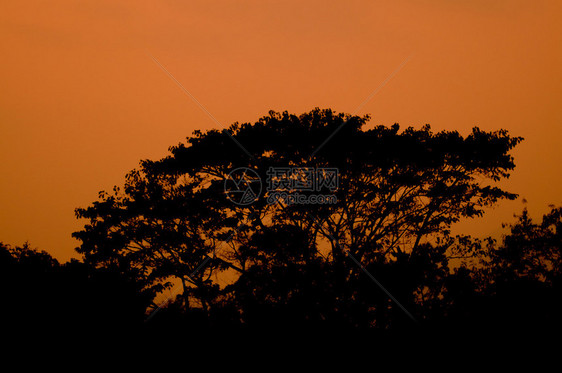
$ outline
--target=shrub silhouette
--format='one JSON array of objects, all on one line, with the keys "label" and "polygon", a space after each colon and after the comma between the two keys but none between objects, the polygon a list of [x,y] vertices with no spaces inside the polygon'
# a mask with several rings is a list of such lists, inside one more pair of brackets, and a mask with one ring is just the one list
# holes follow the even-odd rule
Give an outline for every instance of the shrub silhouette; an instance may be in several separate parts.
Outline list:
[{"label": "shrub silhouette", "polygon": [[144,312],[151,298],[140,289],[137,284],[130,281],[108,267],[98,269],[76,260],[61,264],[47,253],[33,249],[27,244],[20,247],[12,247],[0,243],[0,260],[1,292],[6,304],[2,309],[2,322],[4,332],[13,331],[23,336],[30,332],[35,334],[68,332],[86,334],[135,330],[141,326],[144,319]]}]

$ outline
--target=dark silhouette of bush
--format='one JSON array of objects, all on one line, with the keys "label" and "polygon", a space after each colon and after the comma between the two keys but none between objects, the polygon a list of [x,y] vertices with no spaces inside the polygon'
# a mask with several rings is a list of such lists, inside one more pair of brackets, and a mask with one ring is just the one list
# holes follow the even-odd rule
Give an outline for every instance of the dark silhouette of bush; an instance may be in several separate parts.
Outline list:
[{"label": "dark silhouette of bush", "polygon": [[1,292],[3,300],[2,314],[0,320],[4,331],[10,330],[21,335],[28,333],[43,334],[62,333],[66,332],[85,335],[131,331],[140,328],[144,319],[144,312],[149,303],[151,297],[144,294],[137,284],[130,281],[108,267],[98,269],[76,260],[61,264],[46,252],[34,250],[27,244],[20,247],[11,247],[0,243],[0,260]]}]

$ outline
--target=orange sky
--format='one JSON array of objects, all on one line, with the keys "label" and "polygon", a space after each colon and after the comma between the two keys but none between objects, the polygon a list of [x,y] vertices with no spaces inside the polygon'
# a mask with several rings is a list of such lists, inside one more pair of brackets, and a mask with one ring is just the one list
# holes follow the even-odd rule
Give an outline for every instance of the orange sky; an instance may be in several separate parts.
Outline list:
[{"label": "orange sky", "polygon": [[[157,58],[225,127],[235,121],[254,121],[270,109],[300,113],[319,106],[350,113],[410,55],[410,60],[358,113],[371,113],[373,124],[416,126],[430,123],[435,130],[458,130],[465,135],[475,124],[486,130],[505,128],[526,139],[514,153],[518,167],[505,186],[527,199],[533,217],[544,213],[549,203],[562,204],[561,185],[562,137],[562,3],[558,1],[487,0],[301,1],[263,0],[214,1],[2,0],[0,8],[0,242],[19,245],[26,241],[64,261],[74,255],[73,248],[78,244],[69,235],[81,227],[72,210],[96,200],[98,191],[123,183],[125,173],[138,165],[139,159],[164,157],[168,147],[184,140],[195,129],[209,129],[217,125],[161,71],[149,56]],[[512,214],[523,208],[520,199],[489,211],[486,218],[463,225],[464,232],[480,235],[497,234],[502,221],[511,221]]]}]

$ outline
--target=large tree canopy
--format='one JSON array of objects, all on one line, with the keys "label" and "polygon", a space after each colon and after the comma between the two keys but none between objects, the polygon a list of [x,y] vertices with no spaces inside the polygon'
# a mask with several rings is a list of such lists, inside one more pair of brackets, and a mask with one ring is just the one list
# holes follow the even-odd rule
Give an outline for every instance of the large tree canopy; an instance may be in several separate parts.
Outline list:
[{"label": "large tree canopy", "polygon": [[[100,266],[117,266],[148,288],[157,291],[175,279],[183,284],[182,301],[185,307],[211,308],[221,299],[234,299],[247,317],[252,314],[252,305],[263,304],[288,306],[293,302],[308,310],[307,318],[325,319],[330,317],[320,310],[324,298],[352,299],[355,307],[364,306],[368,320],[370,311],[389,308],[386,303],[358,293],[365,285],[358,269],[346,260],[349,254],[368,269],[382,264],[419,263],[418,268],[446,268],[450,226],[462,218],[481,216],[483,208],[503,199],[512,199],[516,196],[496,186],[496,182],[509,176],[515,165],[509,151],[523,139],[511,136],[504,130],[488,132],[476,128],[466,137],[453,130],[433,133],[428,125],[420,129],[378,126],[367,128],[368,118],[316,109],[301,115],[272,112],[253,124],[234,124],[226,131],[197,131],[184,143],[170,148],[170,155],[158,161],[143,160],[138,169],[128,173],[124,186],[109,193],[100,193],[99,199],[90,206],[76,210],[77,216],[89,220],[82,230],[73,234],[82,242],[78,250],[88,262]],[[336,168],[339,172],[339,184],[336,190],[321,190],[338,198],[331,204],[303,204],[269,203],[268,198],[274,191],[264,189],[270,167],[300,167],[304,169]],[[224,183],[230,171],[240,167],[254,170],[265,185],[262,194],[254,203],[242,206],[234,203],[224,194]],[[402,282],[400,293],[439,296],[438,285],[430,292],[435,279],[425,278],[425,284]],[[214,274],[227,269],[237,271],[238,281],[222,290]],[[343,290],[344,284],[356,284],[356,289]]]}]

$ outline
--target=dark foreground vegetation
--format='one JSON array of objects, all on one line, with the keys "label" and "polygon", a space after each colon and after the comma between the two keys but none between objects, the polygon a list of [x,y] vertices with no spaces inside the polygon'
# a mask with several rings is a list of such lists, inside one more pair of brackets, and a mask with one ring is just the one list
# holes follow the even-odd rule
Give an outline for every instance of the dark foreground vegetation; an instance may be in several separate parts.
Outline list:
[{"label": "dark foreground vegetation", "polygon": [[[153,295],[117,268],[100,268],[75,260],[61,264],[45,252],[35,250],[26,245],[19,247],[0,246],[2,296],[8,301],[2,309],[3,329],[13,328],[29,333],[71,331],[81,333],[179,332],[236,331],[267,329],[280,331],[297,330],[382,330],[453,332],[473,335],[535,333],[556,335],[562,328],[560,317],[562,313],[562,281],[560,257],[562,221],[562,208],[553,208],[540,223],[531,222],[525,210],[500,243],[465,239],[464,244],[470,247],[473,266],[461,264],[450,267],[451,262],[443,254],[444,248],[426,245],[414,256],[400,258],[391,263],[368,265],[367,269],[415,316],[416,322],[412,321],[364,274],[342,286],[334,286],[336,271],[333,265],[326,263],[300,265],[296,263],[275,263],[265,268],[255,268],[230,287],[219,291],[221,298],[209,305],[207,310],[195,306],[187,308],[181,297],[163,307],[148,320]],[[438,292],[439,296],[423,298],[415,291],[423,287],[427,293]],[[340,300],[341,294],[349,294],[349,305]],[[346,265],[348,270],[356,271],[351,259]]]},{"label": "dark foreground vegetation", "polygon": [[[48,331],[65,330],[120,333],[167,330],[181,333],[266,330],[273,331],[439,331],[463,334],[521,332],[553,333],[562,330],[559,319],[562,309],[562,209],[554,207],[538,222],[531,221],[525,209],[501,240],[450,235],[450,226],[461,219],[479,217],[486,207],[517,196],[494,186],[515,167],[509,152],[520,140],[503,131],[485,133],[476,128],[466,138],[455,132],[432,133],[428,125],[420,130],[382,127],[364,130],[368,117],[354,117],[318,109],[300,116],[272,112],[255,124],[233,125],[228,132],[196,132],[186,143],[170,148],[171,155],[159,161],[145,161],[128,175],[124,186],[102,194],[90,207],[77,209],[77,217],[88,220],[83,229],[73,235],[82,242],[77,249],[83,259],[60,264],[47,253],[25,247],[0,246],[0,271],[3,300],[1,323],[6,327]],[[304,205],[267,202],[272,190],[266,188],[269,167],[335,168],[339,171],[339,187],[319,191],[337,196],[337,203]],[[231,170],[241,167],[253,169],[263,182],[262,194],[252,204],[237,204],[225,196],[225,180]],[[174,292],[170,301],[161,306],[163,290]]]}]

